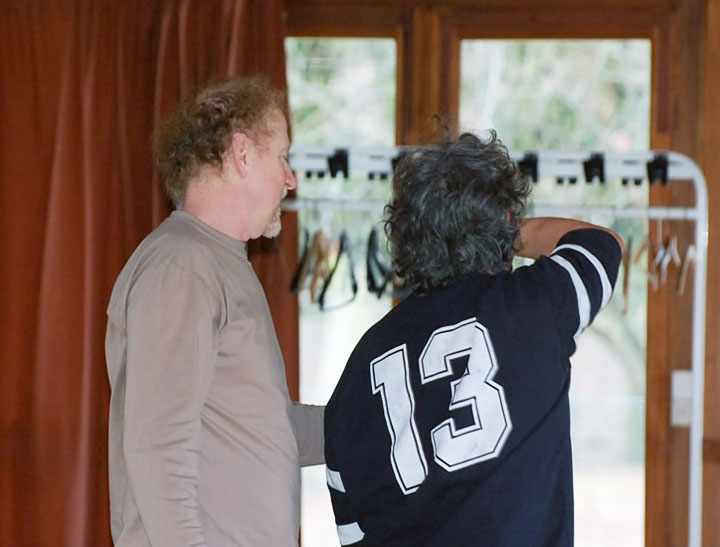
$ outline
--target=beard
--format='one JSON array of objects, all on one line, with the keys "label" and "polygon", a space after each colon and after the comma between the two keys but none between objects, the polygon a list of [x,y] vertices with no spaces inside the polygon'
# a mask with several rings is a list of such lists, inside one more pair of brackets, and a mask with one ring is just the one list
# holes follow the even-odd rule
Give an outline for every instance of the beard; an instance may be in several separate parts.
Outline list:
[{"label": "beard", "polygon": [[282,225],[281,224],[281,209],[280,205],[278,205],[271,219],[268,223],[262,235],[267,238],[272,238],[276,237],[280,233]]}]

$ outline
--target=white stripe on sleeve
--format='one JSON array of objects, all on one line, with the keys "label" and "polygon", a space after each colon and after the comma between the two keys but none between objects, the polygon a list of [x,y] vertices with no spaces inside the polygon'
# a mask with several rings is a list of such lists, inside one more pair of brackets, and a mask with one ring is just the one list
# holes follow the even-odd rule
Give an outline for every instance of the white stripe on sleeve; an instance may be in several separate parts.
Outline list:
[{"label": "white stripe on sleeve", "polygon": [[601,281],[603,292],[602,302],[600,308],[603,309],[608,302],[612,294],[612,288],[606,270],[596,256],[583,247],[573,244],[563,244],[554,249],[553,254],[558,251],[564,249],[570,249],[582,253],[593,265],[597,271]]},{"label": "white stripe on sleeve", "polygon": [[332,488],[340,492],[345,493],[345,488],[341,476],[340,472],[330,469],[328,466],[326,469],[326,474],[327,484]]},{"label": "white stripe on sleeve", "polygon": [[561,256],[552,255],[550,258],[568,271],[575,289],[577,297],[579,317],[579,325],[574,337],[575,338],[587,327],[590,321],[590,303],[587,291],[579,275],[571,263]]},{"label": "white stripe on sleeve", "polygon": [[361,541],[365,535],[361,528],[359,526],[357,522],[337,526],[338,535],[341,545],[347,545]]}]

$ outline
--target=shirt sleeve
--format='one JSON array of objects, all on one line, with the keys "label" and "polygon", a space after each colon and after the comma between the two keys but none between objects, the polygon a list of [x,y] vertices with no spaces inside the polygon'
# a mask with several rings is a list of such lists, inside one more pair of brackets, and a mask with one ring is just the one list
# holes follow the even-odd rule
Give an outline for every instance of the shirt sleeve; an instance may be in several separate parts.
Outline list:
[{"label": "shirt sleeve", "polygon": [[341,472],[337,471],[339,467],[334,458],[334,454],[330,453],[328,455],[326,471],[326,479],[335,518],[337,535],[341,546],[360,545],[365,536],[365,534],[358,522],[358,513],[353,506],[352,499],[347,495]]},{"label": "shirt sleeve", "polygon": [[291,402],[289,405],[289,412],[290,418],[298,445],[299,457],[301,466],[307,466],[325,463],[324,450],[324,413],[325,407]]},{"label": "shirt sleeve", "polygon": [[197,275],[177,266],[167,264],[145,270],[137,281],[128,299],[125,416],[123,439],[123,449],[131,490],[144,527],[153,546],[191,546],[205,545],[202,517],[198,499],[198,473],[201,442],[201,414],[213,374],[217,345],[214,303],[204,282]]},{"label": "shirt sleeve", "polygon": [[593,321],[596,316],[608,303],[613,293],[622,256],[620,247],[614,237],[604,230],[592,229],[580,229],[569,232],[561,238],[549,258],[542,258],[545,267],[554,281],[548,284],[549,293],[553,295],[553,312],[560,339],[568,341],[568,355],[574,352],[577,338]]}]

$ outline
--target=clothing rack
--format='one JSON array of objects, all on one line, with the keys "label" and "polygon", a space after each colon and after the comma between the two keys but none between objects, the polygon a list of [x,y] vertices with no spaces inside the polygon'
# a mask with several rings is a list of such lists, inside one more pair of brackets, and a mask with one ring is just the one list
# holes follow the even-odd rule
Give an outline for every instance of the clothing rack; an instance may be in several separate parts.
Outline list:
[{"label": "clothing rack", "polygon": [[[615,218],[642,218],[662,220],[684,220],[694,222],[695,261],[692,324],[692,358],[691,362],[692,390],[689,453],[688,547],[700,547],[702,538],[702,462],[704,391],[706,292],[707,270],[708,212],[706,181],[701,170],[692,159],[674,151],[652,151],[631,153],[543,151],[511,151],[510,155],[524,175],[536,182],[541,178],[554,178],[559,186],[566,187],[582,184],[606,184],[610,179],[628,187],[646,184],[693,183],[695,192],[694,207],[652,206],[647,207],[532,203],[529,216],[605,216]],[[293,146],[289,154],[292,171],[309,178],[363,176],[369,181],[390,181],[395,164],[409,148],[397,147],[364,147],[342,148],[316,146],[310,147]],[[382,212],[386,202],[379,200],[358,200],[345,198],[295,199],[283,200],[282,208],[287,211],[310,210],[338,210]]]}]

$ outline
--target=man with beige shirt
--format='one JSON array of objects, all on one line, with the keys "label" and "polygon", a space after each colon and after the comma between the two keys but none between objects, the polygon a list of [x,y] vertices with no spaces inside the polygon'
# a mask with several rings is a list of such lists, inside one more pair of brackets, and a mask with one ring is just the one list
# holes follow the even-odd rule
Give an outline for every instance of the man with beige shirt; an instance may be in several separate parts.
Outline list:
[{"label": "man with beige shirt", "polygon": [[276,236],[280,230],[280,200],[296,183],[287,161],[289,145],[284,95],[255,77],[214,83],[177,108],[163,126],[156,143],[156,158],[169,196],[178,208],[138,246],[116,281],[108,309],[106,356],[111,389],[109,447],[111,523],[113,540],[117,546],[273,546],[296,545],[299,521],[299,466],[323,463],[323,407],[295,404],[289,400],[282,357],[263,290],[247,258],[246,242],[252,238]]}]

